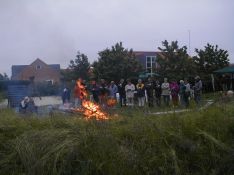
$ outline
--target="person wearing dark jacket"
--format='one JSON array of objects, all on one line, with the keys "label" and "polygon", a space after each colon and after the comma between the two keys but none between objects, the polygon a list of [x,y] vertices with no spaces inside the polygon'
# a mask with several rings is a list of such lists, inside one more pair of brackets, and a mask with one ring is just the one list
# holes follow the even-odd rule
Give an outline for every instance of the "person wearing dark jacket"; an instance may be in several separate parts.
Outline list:
[{"label": "person wearing dark jacket", "polygon": [[69,90],[66,86],[63,90],[62,94],[62,98],[63,104],[71,102],[70,101],[70,88]]},{"label": "person wearing dark jacket", "polygon": [[121,79],[119,84],[118,85],[119,99],[120,104],[121,108],[123,105],[126,106],[126,95],[125,88],[126,84],[124,80],[125,79]]},{"label": "person wearing dark jacket", "polygon": [[147,95],[148,99],[148,105],[149,107],[153,107],[153,100],[154,88],[154,84],[151,78],[148,78],[148,80],[145,85]]},{"label": "person wearing dark jacket", "polygon": [[99,88],[99,99],[100,103],[102,106],[106,106],[107,101],[107,97],[109,93],[109,90],[105,80],[103,79],[101,79],[101,82]]},{"label": "person wearing dark jacket", "polygon": [[90,88],[93,98],[93,100],[97,103],[99,103],[99,87],[96,82],[97,81],[92,81],[91,87]]},{"label": "person wearing dark jacket", "polygon": [[22,113],[26,113],[27,111],[28,106],[29,102],[29,97],[27,96],[25,97],[24,98],[20,103],[19,108],[19,112]]},{"label": "person wearing dark jacket", "polygon": [[156,103],[159,108],[161,105],[161,97],[162,91],[160,83],[157,79],[154,87],[155,93],[155,95]]}]

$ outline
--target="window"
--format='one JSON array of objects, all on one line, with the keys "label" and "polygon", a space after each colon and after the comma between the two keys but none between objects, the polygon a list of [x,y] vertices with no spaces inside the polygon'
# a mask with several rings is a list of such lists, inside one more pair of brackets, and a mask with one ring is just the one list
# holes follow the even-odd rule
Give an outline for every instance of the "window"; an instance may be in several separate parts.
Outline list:
[{"label": "window", "polygon": [[150,73],[151,71],[151,70],[156,68],[157,65],[156,60],[156,56],[146,56],[146,71],[147,69]]},{"label": "window", "polygon": [[36,68],[37,70],[42,68],[41,65],[37,65]]},{"label": "window", "polygon": [[150,64],[151,60],[151,56],[147,56],[147,62],[149,62]]}]

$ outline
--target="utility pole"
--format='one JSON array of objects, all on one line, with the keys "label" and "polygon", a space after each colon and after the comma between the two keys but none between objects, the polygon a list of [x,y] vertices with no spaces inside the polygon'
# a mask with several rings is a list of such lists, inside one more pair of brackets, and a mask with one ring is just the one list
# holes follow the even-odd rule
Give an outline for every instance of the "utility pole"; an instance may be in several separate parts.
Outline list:
[{"label": "utility pole", "polygon": [[152,73],[153,73],[152,69],[153,69],[152,56],[151,57],[151,78],[153,76]]},{"label": "utility pole", "polygon": [[191,56],[191,47],[190,46],[191,38],[190,34],[191,36],[190,28],[188,31],[188,40],[189,44],[188,42],[189,46],[188,45],[189,49],[189,56]]}]

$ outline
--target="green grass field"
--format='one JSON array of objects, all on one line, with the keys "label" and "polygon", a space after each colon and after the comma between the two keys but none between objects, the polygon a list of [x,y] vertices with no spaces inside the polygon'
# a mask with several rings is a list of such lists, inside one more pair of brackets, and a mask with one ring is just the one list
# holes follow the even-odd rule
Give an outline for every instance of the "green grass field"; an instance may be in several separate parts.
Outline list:
[{"label": "green grass field", "polygon": [[67,174],[143,174],[154,174],[159,175],[172,174],[217,175],[234,174],[234,101],[225,103],[217,102],[212,106],[202,111],[200,111],[195,108],[189,112],[183,113],[176,113],[168,115],[148,115],[144,110],[132,108],[111,111],[111,120],[107,121],[84,120],[81,116],[77,115],[65,116],[61,114],[55,114],[49,117],[39,118],[35,116],[17,116],[13,111],[6,109],[0,110],[0,175],[36,174],[41,175],[46,174],[50,175]]}]

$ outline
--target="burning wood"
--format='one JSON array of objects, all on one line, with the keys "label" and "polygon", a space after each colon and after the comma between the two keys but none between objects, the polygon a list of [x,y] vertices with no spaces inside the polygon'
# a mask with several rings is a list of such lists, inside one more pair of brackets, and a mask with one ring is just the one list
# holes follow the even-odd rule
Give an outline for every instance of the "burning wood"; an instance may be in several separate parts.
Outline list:
[{"label": "burning wood", "polygon": [[86,90],[84,85],[83,84],[81,79],[80,79],[76,82],[78,89],[79,87],[80,93],[80,98],[82,101],[82,106],[81,108],[77,108],[71,109],[75,112],[80,112],[88,119],[95,118],[97,120],[105,120],[109,119],[108,115],[104,112],[103,112],[98,104],[95,104],[95,103],[88,100],[87,99],[88,94]]}]

